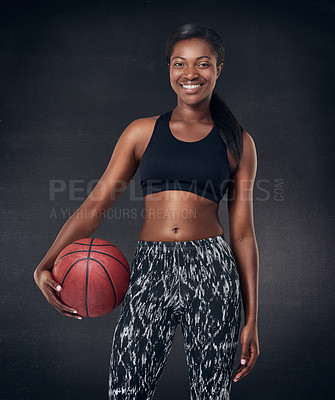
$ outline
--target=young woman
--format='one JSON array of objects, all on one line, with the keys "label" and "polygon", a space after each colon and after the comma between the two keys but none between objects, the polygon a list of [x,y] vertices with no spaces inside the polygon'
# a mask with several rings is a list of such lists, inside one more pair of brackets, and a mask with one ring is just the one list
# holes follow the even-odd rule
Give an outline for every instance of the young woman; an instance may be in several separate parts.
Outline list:
[{"label": "young woman", "polygon": [[[61,302],[55,293],[59,284],[52,279],[50,270],[57,255],[69,243],[92,234],[103,216],[126,187],[139,166],[146,211],[146,215],[131,265],[130,283],[123,302],[113,339],[109,373],[109,399],[152,399],[156,387],[170,350],[177,325],[181,324],[188,367],[191,398],[195,400],[205,399],[217,400],[230,398],[232,380],[237,381],[250,373],[260,353],[259,348],[257,323],[258,301],[258,251],[253,222],[253,189],[257,166],[257,156],[254,142],[250,134],[246,133],[223,101],[213,90],[223,67],[224,46],[220,37],[213,29],[197,24],[186,24],[173,31],[167,41],[166,50],[171,86],[177,96],[177,107],[159,116],[135,120],[124,130],[115,147],[109,165],[93,191],[78,210],[69,218],[46,255],[34,272],[35,281],[49,302],[64,315],[80,318],[72,309]],[[219,202],[227,190],[230,246],[225,239],[223,229],[218,217]],[[244,308],[245,324],[241,332],[242,353],[239,367],[233,379],[233,371],[241,319],[242,301]]]}]

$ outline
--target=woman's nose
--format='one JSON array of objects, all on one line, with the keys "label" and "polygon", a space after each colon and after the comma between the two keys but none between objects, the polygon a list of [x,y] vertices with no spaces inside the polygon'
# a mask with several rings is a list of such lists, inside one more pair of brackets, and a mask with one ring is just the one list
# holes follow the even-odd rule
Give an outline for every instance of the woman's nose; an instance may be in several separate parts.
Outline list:
[{"label": "woman's nose", "polygon": [[199,75],[197,70],[192,66],[190,66],[186,68],[184,73],[185,77],[186,77],[190,79],[198,76]]}]

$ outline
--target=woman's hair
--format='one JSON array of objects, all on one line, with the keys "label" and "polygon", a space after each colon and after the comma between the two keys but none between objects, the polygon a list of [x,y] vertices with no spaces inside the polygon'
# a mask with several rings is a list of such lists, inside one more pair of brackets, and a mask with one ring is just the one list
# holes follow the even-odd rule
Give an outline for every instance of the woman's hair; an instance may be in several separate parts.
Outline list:
[{"label": "woman's hair", "polygon": [[[218,128],[220,134],[225,143],[235,158],[237,165],[233,173],[236,171],[240,164],[243,150],[243,132],[244,130],[223,100],[215,91],[213,91],[210,104],[210,108],[213,120],[214,120]],[[169,35],[166,44],[166,55],[168,64],[169,64],[174,47],[176,43],[182,40],[194,38],[205,40],[211,47],[216,55],[217,65],[223,63],[224,57],[224,45],[222,40],[218,33],[209,27],[194,23],[189,23],[178,27]]]}]

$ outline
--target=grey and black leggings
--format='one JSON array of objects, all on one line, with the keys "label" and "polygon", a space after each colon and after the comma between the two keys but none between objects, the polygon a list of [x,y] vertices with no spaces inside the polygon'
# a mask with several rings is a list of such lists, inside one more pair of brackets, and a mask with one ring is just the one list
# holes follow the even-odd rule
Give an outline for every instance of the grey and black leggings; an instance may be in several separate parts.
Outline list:
[{"label": "grey and black leggings", "polygon": [[234,255],[224,236],[220,236],[190,241],[169,242],[163,241],[138,241],[131,267],[130,283],[123,301],[113,338],[109,372],[109,385],[108,396],[109,400],[146,400],[153,399],[155,389],[170,351],[177,325],[181,324],[189,376],[191,400],[230,400],[233,369],[238,341],[242,307],[239,276]]}]

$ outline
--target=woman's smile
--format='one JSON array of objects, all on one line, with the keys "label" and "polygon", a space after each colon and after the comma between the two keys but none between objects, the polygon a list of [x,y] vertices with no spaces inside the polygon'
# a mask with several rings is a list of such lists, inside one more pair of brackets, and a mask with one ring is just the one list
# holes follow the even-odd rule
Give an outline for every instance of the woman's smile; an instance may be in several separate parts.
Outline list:
[{"label": "woman's smile", "polygon": [[194,94],[192,93],[197,93],[201,90],[198,90],[205,84],[203,83],[199,83],[197,84],[180,84],[181,87],[185,93]]}]

